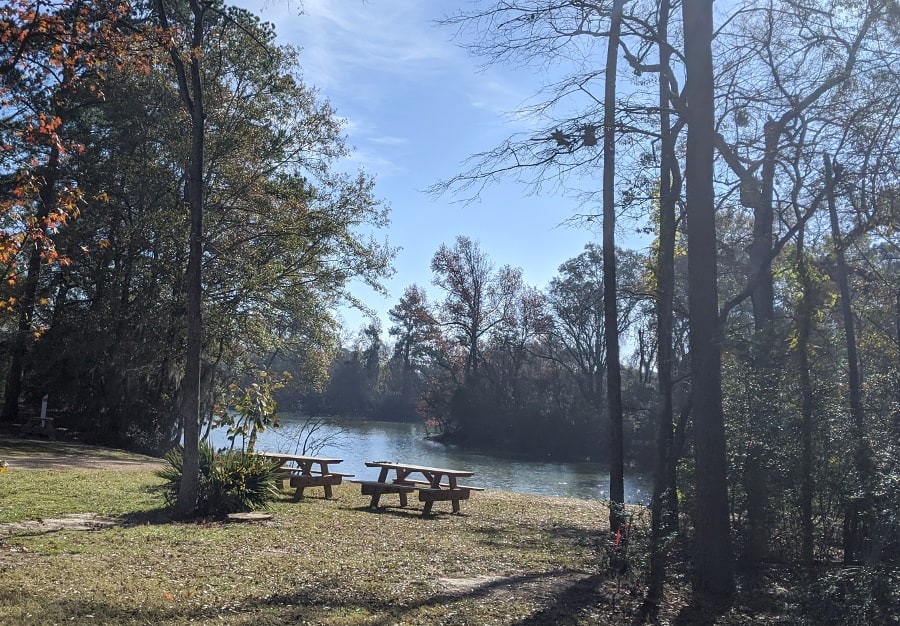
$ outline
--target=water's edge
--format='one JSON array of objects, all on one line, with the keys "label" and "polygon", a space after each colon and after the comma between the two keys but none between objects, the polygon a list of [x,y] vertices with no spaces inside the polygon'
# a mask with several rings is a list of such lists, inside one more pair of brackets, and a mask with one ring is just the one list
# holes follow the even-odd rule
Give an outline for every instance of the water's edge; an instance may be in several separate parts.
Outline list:
[{"label": "water's edge", "polygon": [[[305,419],[289,416],[281,416],[282,427],[260,433],[257,443],[258,450],[304,453],[303,443],[315,440],[322,445],[311,452],[319,455],[345,459],[337,471],[355,474],[356,479],[376,479],[377,471],[365,466],[365,461],[392,460],[415,464],[474,471],[475,475],[465,482],[484,488],[532,494],[604,500],[608,498],[608,471],[598,463],[578,463],[553,461],[526,461],[491,455],[483,451],[466,450],[429,440],[424,425],[389,422],[332,421],[321,425],[313,434],[301,430]],[[625,485],[626,502],[646,504],[652,483],[640,473],[629,474],[626,470]],[[211,443],[217,448],[230,446],[223,429],[217,429],[210,434]]]}]

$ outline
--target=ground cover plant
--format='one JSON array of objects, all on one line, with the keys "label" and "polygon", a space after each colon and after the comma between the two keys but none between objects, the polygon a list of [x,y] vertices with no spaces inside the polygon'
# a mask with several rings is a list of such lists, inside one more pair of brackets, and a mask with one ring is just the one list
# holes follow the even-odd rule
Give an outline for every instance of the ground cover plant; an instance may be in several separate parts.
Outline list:
[{"label": "ground cover plant", "polygon": [[[340,485],[330,501],[316,488],[302,502],[293,502],[288,494],[270,504],[271,520],[263,523],[230,523],[208,519],[173,523],[158,488],[165,481],[155,473],[164,463],[146,457],[77,446],[70,455],[66,444],[0,443],[0,457],[11,465],[0,481],[0,624],[298,624],[349,625],[414,624],[620,624],[638,621],[646,587],[643,578],[645,512],[632,509],[634,531],[625,569],[613,568],[605,523],[609,513],[602,502],[485,491],[467,501],[458,517],[439,505],[432,518],[423,518],[418,507],[369,510],[356,485]],[[686,571],[676,572],[669,583],[660,623],[773,624],[804,623],[803,611],[811,606],[789,571],[772,568],[741,589],[734,604],[714,609],[691,604]],[[95,523],[66,525],[69,515],[96,513]]]}]

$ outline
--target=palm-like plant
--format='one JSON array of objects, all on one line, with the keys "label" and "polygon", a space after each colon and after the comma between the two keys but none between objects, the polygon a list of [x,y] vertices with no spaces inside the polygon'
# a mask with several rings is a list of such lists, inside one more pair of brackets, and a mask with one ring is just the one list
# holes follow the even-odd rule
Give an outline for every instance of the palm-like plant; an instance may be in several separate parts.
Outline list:
[{"label": "palm-like plant", "polygon": [[[247,511],[265,507],[278,493],[276,482],[279,464],[255,455],[236,451],[216,452],[210,444],[204,441],[200,447],[200,491],[195,512],[197,516],[222,517],[230,513]],[[170,507],[175,503],[183,475],[183,454],[179,447],[164,455],[168,465],[156,473],[167,482],[159,487]]]}]

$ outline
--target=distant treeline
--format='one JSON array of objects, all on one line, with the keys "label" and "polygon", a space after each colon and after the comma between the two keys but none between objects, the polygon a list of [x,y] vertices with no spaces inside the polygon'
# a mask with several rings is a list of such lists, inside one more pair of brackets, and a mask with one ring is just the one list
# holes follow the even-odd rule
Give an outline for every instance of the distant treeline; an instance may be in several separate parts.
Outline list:
[{"label": "distant treeline", "polygon": [[[304,412],[396,421],[425,421],[439,440],[467,446],[544,457],[606,459],[609,424],[605,399],[605,353],[602,308],[602,256],[593,244],[559,268],[559,274],[543,292],[526,284],[520,269],[495,266],[476,241],[460,236],[452,246],[441,246],[432,260],[435,282],[446,299],[432,304],[423,288],[412,284],[390,311],[387,338],[376,323],[367,327],[331,362],[328,385],[319,393],[281,395],[284,403],[298,403]],[[645,341],[650,309],[642,295],[647,266],[639,254],[621,249],[619,256],[621,331],[635,351],[624,376],[625,434],[629,460],[649,465],[652,459],[653,438],[652,427],[655,403],[652,345]]]}]

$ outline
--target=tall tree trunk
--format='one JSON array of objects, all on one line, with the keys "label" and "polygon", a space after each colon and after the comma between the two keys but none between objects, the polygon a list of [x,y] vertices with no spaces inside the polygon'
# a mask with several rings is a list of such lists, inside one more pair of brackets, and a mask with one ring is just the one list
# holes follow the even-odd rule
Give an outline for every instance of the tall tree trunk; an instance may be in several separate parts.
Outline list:
[{"label": "tall tree trunk", "polygon": [[616,128],[616,73],[624,0],[614,0],[611,13],[605,73],[603,193],[603,236],[604,332],[607,360],[607,403],[610,422],[610,531],[615,532],[624,525],[624,459],[623,408],[621,386],[621,371],[619,359],[619,346],[615,242],[615,150]]},{"label": "tall tree trunk", "polygon": [[718,310],[716,225],[713,182],[714,110],[714,88],[711,44],[713,35],[712,0],[684,0],[682,7],[685,35],[686,97],[687,105],[686,186],[688,240],[689,305],[694,437],[696,499],[694,521],[696,544],[694,552],[696,592],[729,597],[734,590],[726,473],[727,469],[721,383],[721,331]]},{"label": "tall tree trunk", "polygon": [[746,497],[748,533],[744,559],[749,568],[756,568],[767,553],[768,481],[768,454],[766,442],[770,440],[770,431],[777,418],[777,391],[778,379],[774,361],[775,339],[774,326],[774,284],[771,263],[773,245],[774,195],[775,166],[782,124],[769,120],[764,129],[765,148],[762,169],[761,192],[754,208],[754,222],[752,242],[749,248],[750,269],[755,281],[751,294],[754,323],[753,360],[751,367],[758,391],[757,402],[751,408],[751,417],[748,425],[750,442],[743,470],[743,485]]},{"label": "tall tree trunk", "polygon": [[801,301],[798,308],[797,347],[799,363],[799,380],[801,395],[801,473],[800,496],[801,531],[801,560],[806,572],[810,572],[813,564],[813,521],[812,517],[814,484],[813,479],[813,416],[814,400],[809,353],[809,340],[812,330],[814,307],[813,287],[804,247],[805,224],[799,228],[797,239],[797,268],[802,288]]},{"label": "tall tree trunk", "polygon": [[[203,171],[205,132],[205,116],[200,66],[200,56],[204,38],[204,19],[208,4],[197,0],[190,0],[189,4],[193,18],[189,64],[186,68],[179,51],[173,47],[169,51],[176,73],[180,95],[191,120],[191,141],[186,192],[190,218],[189,254],[185,280],[187,299],[187,334],[184,378],[182,382],[182,396],[181,409],[184,433],[182,478],[174,509],[175,514],[184,518],[195,513],[199,492],[199,447],[202,339],[202,266],[203,244]],[[160,25],[164,31],[170,29],[163,0],[156,1]]]},{"label": "tall tree trunk", "polygon": [[663,594],[666,563],[666,534],[674,529],[677,522],[677,495],[669,481],[669,460],[673,453],[674,419],[673,392],[673,322],[675,266],[674,256],[676,229],[676,192],[673,188],[673,172],[678,166],[669,112],[671,87],[669,73],[671,54],[668,44],[668,24],[671,8],[669,0],[661,0],[657,19],[660,68],[659,81],[660,128],[661,138],[658,247],[656,265],[657,370],[658,388],[660,396],[660,409],[657,416],[656,451],[653,493],[651,503],[651,542],[650,571],[647,599],[655,616]]},{"label": "tall tree trunk", "polygon": [[848,395],[857,479],[857,490],[862,496],[851,495],[845,514],[843,543],[845,564],[857,562],[862,558],[867,531],[865,518],[869,505],[872,474],[872,461],[866,440],[861,391],[861,382],[853,314],[850,297],[848,271],[836,205],[835,189],[840,180],[841,167],[833,163],[829,155],[824,154],[825,181],[832,236],[836,254],[836,276],[839,289],[846,347],[848,384]]},{"label": "tall tree trunk", "polygon": [[[31,245],[23,290],[19,300],[19,321],[12,349],[11,359],[6,383],[2,416],[3,420],[10,422],[18,418],[20,398],[25,360],[29,338],[34,330],[32,326],[42,263],[41,250],[42,243],[38,237],[31,237],[30,241]],[[46,226],[45,221],[51,210],[57,209],[58,199],[57,179],[60,162],[60,153],[58,143],[51,146],[47,164],[43,169],[40,182],[39,201],[35,217],[35,228],[40,230],[40,236],[46,236]]]}]

